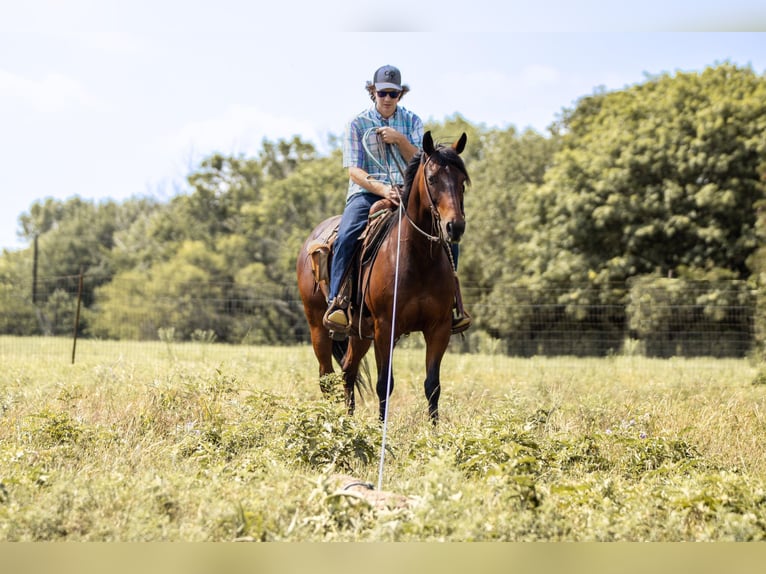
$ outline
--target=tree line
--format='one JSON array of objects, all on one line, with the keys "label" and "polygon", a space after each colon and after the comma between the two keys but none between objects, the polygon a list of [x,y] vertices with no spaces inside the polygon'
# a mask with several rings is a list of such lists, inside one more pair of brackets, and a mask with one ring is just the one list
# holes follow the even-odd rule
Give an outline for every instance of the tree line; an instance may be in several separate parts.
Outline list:
[{"label": "tree line", "polygon": [[[530,354],[555,351],[564,325],[577,333],[567,352],[600,354],[618,349],[626,339],[643,340],[649,350],[683,325],[706,326],[707,348],[714,349],[725,331],[763,331],[758,312],[734,313],[736,309],[764,307],[760,287],[766,277],[766,211],[766,78],[749,68],[723,62],[700,71],[660,74],[618,91],[597,90],[580,98],[543,132],[473,125],[458,114],[426,125],[441,141],[451,141],[465,130],[469,143],[464,158],[473,182],[465,197],[467,229],[461,252],[460,276],[469,308],[477,316],[471,334],[503,342],[506,351]],[[321,155],[313,145],[296,136],[289,140],[265,141],[255,157],[210,155],[188,175],[188,189],[165,202],[139,196],[121,202],[41,199],[19,217],[20,233],[30,247],[0,255],[0,333],[27,334],[56,331],[57,309],[70,308],[72,276],[84,272],[82,335],[105,338],[157,338],[158,328],[170,327],[184,340],[203,329],[228,342],[290,343],[305,336],[302,311],[295,295],[295,258],[302,241],[317,222],[342,210],[347,182],[338,146]],[[37,281],[51,283],[41,299],[25,288],[37,268]],[[128,319],[136,307],[151,311],[152,320],[137,325]]]}]

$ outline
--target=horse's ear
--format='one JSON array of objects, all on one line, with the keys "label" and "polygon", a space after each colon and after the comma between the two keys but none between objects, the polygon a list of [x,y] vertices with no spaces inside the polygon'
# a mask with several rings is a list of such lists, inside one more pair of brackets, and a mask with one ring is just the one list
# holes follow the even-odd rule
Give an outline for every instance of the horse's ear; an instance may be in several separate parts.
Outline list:
[{"label": "horse's ear", "polygon": [[435,150],[433,139],[430,130],[424,134],[423,141],[423,149],[426,155],[431,155]]},{"label": "horse's ear", "polygon": [[453,144],[453,148],[459,155],[464,150],[467,140],[467,136],[464,131],[458,141]]}]

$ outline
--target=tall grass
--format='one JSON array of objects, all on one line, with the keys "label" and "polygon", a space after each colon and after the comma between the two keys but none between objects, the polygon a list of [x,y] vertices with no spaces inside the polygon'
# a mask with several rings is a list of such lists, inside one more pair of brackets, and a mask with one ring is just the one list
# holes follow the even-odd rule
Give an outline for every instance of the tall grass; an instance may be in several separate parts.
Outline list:
[{"label": "tall grass", "polygon": [[395,388],[390,411],[383,489],[398,495],[391,504],[339,489],[338,477],[347,476],[376,484],[381,440],[375,397],[359,401],[355,417],[347,417],[340,402],[321,396],[311,347],[234,347],[203,342],[154,346],[82,341],[74,366],[67,356],[41,354],[42,340],[1,338],[0,351],[0,540],[175,541],[286,541],[653,540],[761,540],[766,534],[766,408],[755,365],[743,360],[652,360],[640,357],[520,359],[489,355],[447,355],[444,359],[440,425],[430,426],[422,386],[424,358],[422,350],[405,346],[395,352]]}]

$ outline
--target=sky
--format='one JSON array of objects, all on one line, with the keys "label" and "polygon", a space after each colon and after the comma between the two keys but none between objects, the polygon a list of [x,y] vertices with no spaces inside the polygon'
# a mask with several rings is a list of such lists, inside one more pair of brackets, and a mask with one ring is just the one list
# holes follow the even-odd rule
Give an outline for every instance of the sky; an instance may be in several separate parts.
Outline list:
[{"label": "sky", "polygon": [[349,0],[278,1],[112,0],[0,0],[0,249],[19,249],[28,245],[17,236],[19,216],[44,198],[122,201],[132,197],[153,197],[163,201],[188,190],[186,178],[210,153],[256,156],[264,142],[299,136],[326,152],[330,136],[341,136],[347,120],[370,105],[364,86],[379,65],[398,66],[411,90],[400,103],[426,120],[441,121],[456,114],[485,127],[544,130],[565,110],[596,89],[619,90],[658,74],[697,71],[727,61],[763,74],[766,67],[766,5],[757,1],[651,0],[627,5],[609,0],[582,0],[577,3],[479,0],[430,2]]}]

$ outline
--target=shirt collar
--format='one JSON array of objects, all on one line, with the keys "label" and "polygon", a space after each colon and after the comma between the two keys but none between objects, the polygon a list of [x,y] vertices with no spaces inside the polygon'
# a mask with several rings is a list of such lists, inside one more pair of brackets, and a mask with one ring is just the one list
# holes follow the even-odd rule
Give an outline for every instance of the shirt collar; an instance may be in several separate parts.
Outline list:
[{"label": "shirt collar", "polygon": [[397,116],[399,112],[400,107],[397,105],[393,115],[388,118],[384,118],[377,109],[377,107],[373,104],[371,110],[375,118],[376,119],[382,122],[388,122],[394,120]]}]

